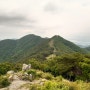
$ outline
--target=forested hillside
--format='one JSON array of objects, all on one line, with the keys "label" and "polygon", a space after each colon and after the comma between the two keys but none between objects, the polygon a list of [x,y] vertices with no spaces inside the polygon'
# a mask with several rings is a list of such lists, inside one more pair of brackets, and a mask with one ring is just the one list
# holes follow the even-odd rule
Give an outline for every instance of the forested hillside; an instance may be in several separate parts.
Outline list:
[{"label": "forested hillside", "polygon": [[53,54],[54,55],[60,55],[68,53],[73,53],[77,52],[84,53],[88,52],[86,50],[79,47],[73,43],[69,41],[68,41],[61,37],[56,35],[51,38],[42,38],[39,36],[35,36],[37,35],[29,34],[31,35],[27,35],[19,39],[15,40],[11,40],[9,39],[0,41],[0,59],[1,63],[3,61],[16,61],[23,60],[31,58],[46,59],[46,57],[47,57]]}]

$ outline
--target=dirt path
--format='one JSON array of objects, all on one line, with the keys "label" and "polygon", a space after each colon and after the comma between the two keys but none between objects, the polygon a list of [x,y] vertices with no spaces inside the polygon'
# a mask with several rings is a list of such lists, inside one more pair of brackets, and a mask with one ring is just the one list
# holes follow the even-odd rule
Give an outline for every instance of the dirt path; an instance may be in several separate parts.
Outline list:
[{"label": "dirt path", "polygon": [[20,89],[21,86],[25,84],[29,83],[29,81],[25,81],[21,80],[15,75],[14,74],[14,79],[10,85],[11,86],[9,86],[5,88],[0,89],[1,90],[29,90],[27,89],[23,89],[25,88]]},{"label": "dirt path", "polygon": [[[9,87],[1,89],[0,90],[26,90],[26,89],[24,89],[22,88],[22,89],[19,88],[23,85],[28,83],[28,81],[22,81],[22,80],[14,80],[10,85]],[[28,90],[28,89],[27,90]]]},{"label": "dirt path", "polygon": [[24,88],[26,87],[20,88],[24,85],[29,84],[38,84],[42,85],[46,80],[46,79],[35,80],[32,82],[28,81],[20,80],[17,75],[14,75],[14,79],[10,85],[11,86],[9,86],[5,88],[0,89],[1,90],[29,90],[29,88]]}]

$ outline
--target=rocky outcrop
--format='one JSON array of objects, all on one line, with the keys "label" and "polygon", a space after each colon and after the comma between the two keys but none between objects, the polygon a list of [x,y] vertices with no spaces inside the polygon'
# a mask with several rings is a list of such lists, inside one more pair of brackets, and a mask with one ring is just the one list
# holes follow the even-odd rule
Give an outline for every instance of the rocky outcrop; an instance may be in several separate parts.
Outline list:
[{"label": "rocky outcrop", "polygon": [[22,71],[25,71],[31,69],[31,64],[26,65],[28,64],[23,64],[22,69]]}]

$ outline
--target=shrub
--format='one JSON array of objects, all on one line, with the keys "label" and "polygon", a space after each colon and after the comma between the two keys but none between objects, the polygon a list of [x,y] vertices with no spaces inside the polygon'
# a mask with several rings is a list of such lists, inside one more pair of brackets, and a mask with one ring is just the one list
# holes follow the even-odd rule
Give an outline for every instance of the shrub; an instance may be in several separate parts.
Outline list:
[{"label": "shrub", "polygon": [[9,63],[0,63],[0,75],[3,75],[7,73],[7,71],[9,71],[12,67],[13,66]]},{"label": "shrub", "polygon": [[45,83],[41,90],[69,90],[69,87],[66,85],[62,83],[60,83],[53,81],[49,81]]},{"label": "shrub", "polygon": [[10,82],[9,82],[7,77],[2,77],[1,75],[0,80],[0,88],[6,87],[9,86]]},{"label": "shrub", "polygon": [[76,80],[76,83],[79,84],[83,83],[83,81],[81,80]]},{"label": "shrub", "polygon": [[38,85],[31,85],[30,88],[30,90],[41,90],[37,88],[41,87]]},{"label": "shrub", "polygon": [[37,71],[36,76],[38,78],[42,78],[42,77],[44,73],[45,72],[39,71]]},{"label": "shrub", "polygon": [[32,69],[31,69],[26,72],[29,74],[33,74],[31,75],[36,76],[36,70]]},{"label": "shrub", "polygon": [[63,77],[62,76],[58,76],[54,79],[58,81],[62,81],[63,79]]},{"label": "shrub", "polygon": [[49,73],[44,73],[42,76],[42,78],[44,78],[48,80],[52,80],[53,79],[53,75]]},{"label": "shrub", "polygon": [[27,73],[32,75],[32,79],[30,79],[30,81],[34,80],[36,77],[36,71],[37,70],[31,69],[27,71]]},{"label": "shrub", "polygon": [[90,90],[90,83],[82,83],[82,81],[79,82],[81,83],[76,84],[78,83],[74,82],[62,81],[58,82],[54,80],[50,80],[52,81],[47,81],[42,84],[44,85],[38,84],[36,84],[30,85],[30,90]]}]

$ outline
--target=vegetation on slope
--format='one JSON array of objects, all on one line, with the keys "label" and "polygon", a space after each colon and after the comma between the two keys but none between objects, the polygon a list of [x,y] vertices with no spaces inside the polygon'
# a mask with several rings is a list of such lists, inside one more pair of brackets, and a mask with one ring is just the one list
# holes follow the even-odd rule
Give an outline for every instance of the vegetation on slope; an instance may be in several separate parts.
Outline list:
[{"label": "vegetation on slope", "polygon": [[10,60],[14,53],[14,49],[16,48],[16,40],[11,40],[7,39],[7,40],[0,41],[0,61],[3,61]]},{"label": "vegetation on slope", "polygon": [[[33,76],[33,81],[28,78],[24,78],[21,80],[25,81],[24,80],[26,81],[27,79],[28,83],[26,84],[25,84],[19,88],[17,89],[23,90],[23,88],[27,88],[27,90],[90,90],[90,85],[89,81],[88,83],[84,81],[80,80],[77,80],[73,82],[71,81],[69,81],[65,79],[60,75],[56,77],[55,78],[52,74],[44,72],[39,70],[33,69],[26,71],[28,74],[32,74]],[[10,83],[13,83],[11,82],[10,82],[6,76],[4,75],[5,76],[0,76],[0,88],[2,88],[6,87],[10,85]],[[21,73],[21,70],[17,72],[17,74]],[[30,84],[29,82],[30,80]]]},{"label": "vegetation on slope", "polygon": [[31,34],[32,35],[27,35],[19,39],[15,40],[4,40],[0,41],[0,62],[7,61],[18,61],[28,59],[34,57],[32,58],[42,59],[40,60],[45,60],[47,56],[48,58],[48,56],[53,54],[56,55],[61,55],[67,53],[72,53],[76,52],[85,53],[87,52],[71,42],[66,40],[59,36],[55,36],[51,38],[42,38],[39,36],[38,36]]},{"label": "vegetation on slope", "polygon": [[32,65],[33,68],[38,69],[39,69],[45,72],[49,72],[55,76],[61,75],[65,78],[72,81],[78,80],[78,79],[86,81],[90,81],[90,72],[89,74],[90,70],[90,57],[86,55],[82,55],[82,54],[77,53],[75,54],[67,54],[53,58],[46,60],[42,62],[41,60],[41,62],[38,60],[32,59],[32,60],[30,59],[29,61]]},{"label": "vegetation on slope", "polygon": [[38,60],[31,58],[33,59],[23,61],[23,62],[22,61],[17,63],[9,63],[11,62],[5,63],[0,63],[0,75],[6,74],[7,71],[12,70],[17,71],[21,70],[21,67],[22,63],[27,63],[28,63],[32,64],[32,68],[41,70],[45,72],[48,72],[54,75],[54,76],[58,76],[61,75],[65,78],[71,81],[80,80],[86,81],[89,82],[90,80],[90,56],[84,55],[77,53],[75,54],[67,54],[60,56],[55,57],[44,61],[42,60]]}]

